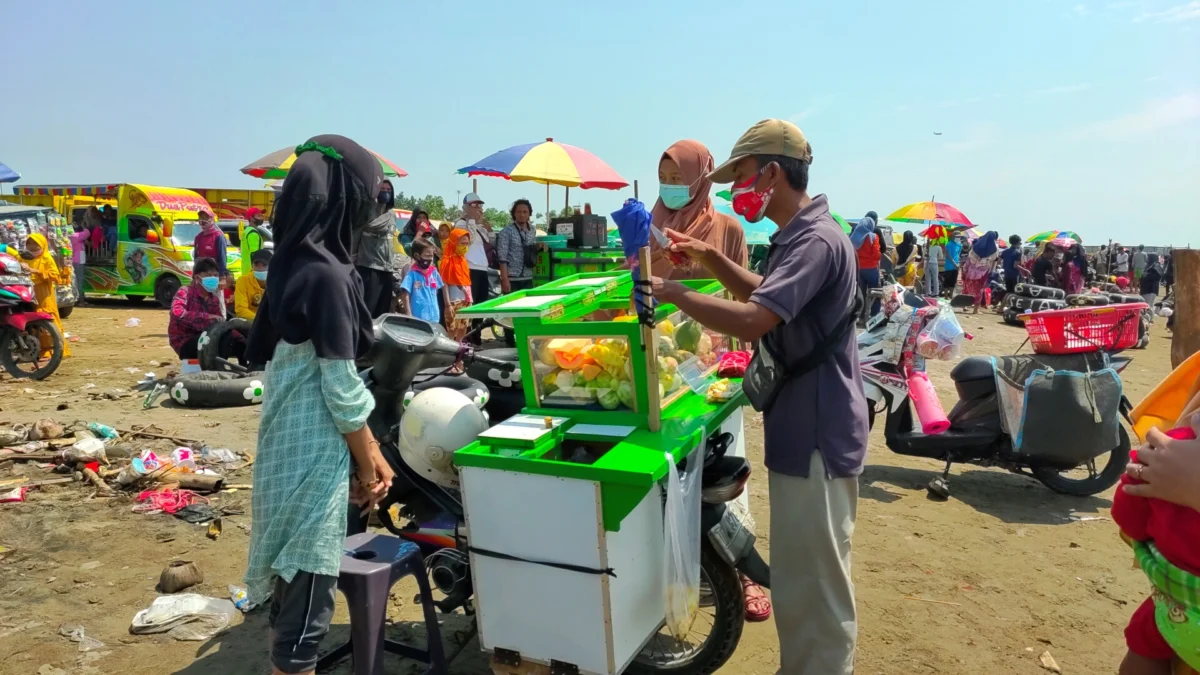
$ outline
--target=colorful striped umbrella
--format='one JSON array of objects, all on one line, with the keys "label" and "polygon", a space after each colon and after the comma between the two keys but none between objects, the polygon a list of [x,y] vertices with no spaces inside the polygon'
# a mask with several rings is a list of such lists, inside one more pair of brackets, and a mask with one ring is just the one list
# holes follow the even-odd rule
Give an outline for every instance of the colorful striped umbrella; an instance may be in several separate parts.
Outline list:
[{"label": "colorful striped umbrella", "polygon": [[1070,239],[1077,243],[1082,243],[1082,238],[1076,233],[1072,231],[1050,230],[1033,235],[1027,239],[1027,243],[1038,243],[1044,241],[1051,241],[1059,239]]},{"label": "colorful striped umbrella", "polygon": [[910,223],[926,223],[946,226],[947,225],[972,226],[971,222],[963,213],[953,206],[943,203],[931,201],[925,201],[904,206],[885,218],[887,220]]},{"label": "colorful striped umbrella", "polygon": [[458,170],[459,175],[500,177],[516,182],[528,181],[569,187],[615,189],[627,187],[629,183],[595,155],[578,147],[556,142],[550,137],[544,142],[519,145],[502,150]]},{"label": "colorful striped umbrella", "polygon": [[[271,153],[247,165],[241,169],[242,173],[258,178],[267,179],[284,179],[287,175],[288,171],[295,161],[294,146],[289,146]],[[407,176],[407,172],[374,151],[369,151],[378,160],[385,176],[389,177],[400,178]]]}]

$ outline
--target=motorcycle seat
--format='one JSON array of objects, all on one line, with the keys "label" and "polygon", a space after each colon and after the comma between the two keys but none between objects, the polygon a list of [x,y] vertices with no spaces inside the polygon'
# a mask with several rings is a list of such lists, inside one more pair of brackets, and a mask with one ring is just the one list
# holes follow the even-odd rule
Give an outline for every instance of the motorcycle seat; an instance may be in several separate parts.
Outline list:
[{"label": "motorcycle seat", "polygon": [[994,367],[991,357],[967,357],[952,369],[951,378],[956,382],[965,382],[981,380],[994,380]]}]

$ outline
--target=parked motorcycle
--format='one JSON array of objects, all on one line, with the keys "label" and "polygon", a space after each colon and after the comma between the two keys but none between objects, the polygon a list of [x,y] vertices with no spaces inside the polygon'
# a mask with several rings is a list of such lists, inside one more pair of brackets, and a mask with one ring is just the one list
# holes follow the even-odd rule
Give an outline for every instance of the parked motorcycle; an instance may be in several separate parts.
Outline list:
[{"label": "parked motorcycle", "polygon": [[0,253],[0,361],[9,375],[15,378],[41,380],[55,372],[63,357],[64,339],[50,314],[37,311],[32,282],[29,274],[17,259]]},{"label": "parked motorcycle", "polygon": [[[1000,423],[1002,414],[994,363],[992,357],[968,357],[950,371],[959,399],[948,414],[950,429],[940,434],[924,434],[914,418],[905,368],[906,358],[894,341],[885,339],[890,322],[881,314],[873,318],[868,329],[858,335],[857,342],[864,392],[868,400],[868,420],[872,429],[878,414],[886,413],[885,440],[888,448],[897,454],[945,461],[944,471],[926,486],[931,496],[946,500],[950,493],[948,478],[952,463],[1000,467],[1017,474],[1032,477],[1054,491],[1075,496],[1088,496],[1104,491],[1116,483],[1124,470],[1130,450],[1130,441],[1124,426],[1119,427],[1119,443],[1115,448],[1099,452],[1079,467],[1056,465],[1014,450],[1013,441]],[[1066,356],[1038,355],[1023,358],[1034,359],[1040,367],[1062,370],[1099,370],[1110,366],[1120,374],[1132,360],[1102,352]],[[908,292],[903,302],[912,307],[928,303]],[[1130,402],[1122,395],[1120,406],[1122,414],[1129,423]],[[919,322],[913,322],[911,331],[920,330]],[[1081,469],[1086,470],[1086,478],[1075,475]]]},{"label": "parked motorcycle", "polygon": [[[402,315],[385,315],[375,322],[376,341],[369,358],[373,366],[362,374],[377,403],[369,423],[380,442],[381,450],[396,474],[391,490],[379,510],[380,521],[391,533],[417,544],[422,549],[433,585],[442,597],[434,602],[444,614],[460,609],[472,615],[472,582],[462,499],[457,488],[431,477],[428,469],[434,465],[447,466],[449,458],[441,447],[459,447],[457,436],[469,436],[481,430],[471,413],[440,408],[433,410],[419,404],[419,396],[405,409],[406,392],[430,391],[429,382],[413,382],[428,368],[447,368],[460,359],[469,367],[478,366],[510,374],[519,367],[511,360],[488,357],[488,352],[474,352],[448,337],[440,326]],[[701,610],[712,614],[707,621],[697,621],[697,630],[709,629],[706,634],[685,642],[661,633],[653,637],[629,668],[628,673],[714,673],[733,654],[744,626],[744,601],[738,570],[764,587],[769,587],[769,568],[754,549],[754,538],[725,505],[742,493],[751,472],[745,459],[724,456],[731,437],[719,434],[706,442],[706,462],[702,482],[702,527],[707,534],[701,549]],[[403,415],[421,415],[422,442],[406,440],[401,423]],[[447,378],[459,389],[470,377]],[[392,507],[396,506],[405,523],[394,521]],[[447,395],[446,402],[460,399]]]}]

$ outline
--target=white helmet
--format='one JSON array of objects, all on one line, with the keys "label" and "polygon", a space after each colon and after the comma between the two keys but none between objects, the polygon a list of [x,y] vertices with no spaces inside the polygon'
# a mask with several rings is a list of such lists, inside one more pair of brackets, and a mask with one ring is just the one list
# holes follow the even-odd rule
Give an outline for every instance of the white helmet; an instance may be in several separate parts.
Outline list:
[{"label": "white helmet", "polygon": [[443,487],[459,489],[458,475],[453,463],[453,453],[475,441],[480,433],[489,428],[486,417],[473,401],[464,394],[449,388],[437,387],[415,395],[407,405],[400,423],[399,452],[408,466],[427,479]]}]

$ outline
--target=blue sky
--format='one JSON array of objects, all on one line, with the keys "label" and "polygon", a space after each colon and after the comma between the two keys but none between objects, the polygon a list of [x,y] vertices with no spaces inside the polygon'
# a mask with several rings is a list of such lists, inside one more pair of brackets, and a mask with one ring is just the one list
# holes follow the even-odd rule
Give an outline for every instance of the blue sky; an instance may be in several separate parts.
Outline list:
[{"label": "blue sky", "polygon": [[[628,180],[639,179],[643,200],[656,192],[658,157],[675,139],[698,138],[722,161],[741,132],[763,117],[785,117],[802,126],[814,148],[811,189],[828,194],[834,209],[851,218],[871,208],[882,213],[936,195],[988,228],[1025,235],[1048,228],[1077,229],[1090,244],[1114,237],[1125,243],[1200,245],[1200,0],[962,2],[958,0],[759,3],[711,0],[586,3],[511,0],[504,2],[269,2],[71,2],[40,0],[3,14],[0,35],[8,66],[0,158],[34,183],[125,181],[196,187],[252,187],[260,184],[237,171],[250,160],[319,133],[343,133],[384,154],[411,173],[397,187],[407,193],[455,196],[471,184],[453,171],[501,148],[550,136],[597,153]],[[503,207],[521,195],[543,205],[545,187],[481,177],[478,189],[490,205]],[[633,192],[572,191],[571,201],[607,213]],[[555,187],[552,205],[562,207],[563,189]]]}]

